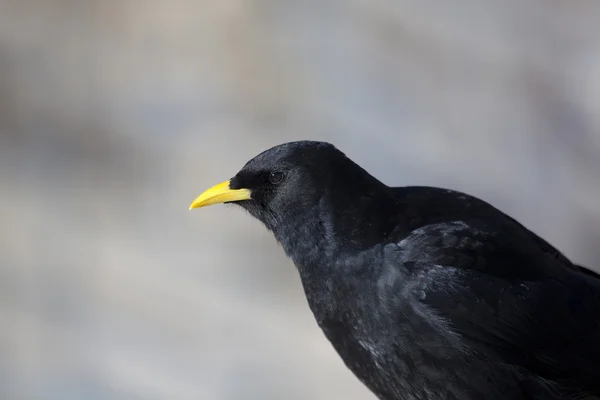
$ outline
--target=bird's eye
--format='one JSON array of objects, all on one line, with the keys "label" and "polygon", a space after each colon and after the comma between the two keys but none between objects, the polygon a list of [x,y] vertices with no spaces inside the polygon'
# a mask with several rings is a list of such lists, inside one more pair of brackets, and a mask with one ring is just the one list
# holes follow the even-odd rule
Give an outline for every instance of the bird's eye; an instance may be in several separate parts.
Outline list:
[{"label": "bird's eye", "polygon": [[269,180],[271,184],[278,184],[282,182],[284,177],[284,175],[282,172],[278,171],[272,171],[269,176]]}]

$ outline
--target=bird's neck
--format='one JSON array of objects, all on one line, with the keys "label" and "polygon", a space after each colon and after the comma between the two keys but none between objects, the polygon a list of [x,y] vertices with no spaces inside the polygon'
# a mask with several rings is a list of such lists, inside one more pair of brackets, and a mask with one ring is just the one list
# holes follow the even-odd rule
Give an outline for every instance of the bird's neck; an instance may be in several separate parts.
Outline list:
[{"label": "bird's neck", "polygon": [[393,197],[388,187],[369,175],[353,174],[353,182],[339,182],[340,190],[330,189],[312,209],[299,210],[297,214],[287,220],[292,222],[275,227],[273,233],[291,259],[302,273],[310,274],[317,271],[319,275],[325,276],[330,268],[334,268],[343,257],[356,256],[384,240],[393,227],[395,219],[392,214],[396,208]]},{"label": "bird's neck", "polygon": [[301,271],[307,268],[317,268],[318,265],[327,264],[338,250],[338,245],[334,239],[334,230],[329,216],[322,212],[319,206],[301,212],[299,214],[288,219],[286,224],[276,226],[273,230],[274,235],[283,248],[286,253]]}]

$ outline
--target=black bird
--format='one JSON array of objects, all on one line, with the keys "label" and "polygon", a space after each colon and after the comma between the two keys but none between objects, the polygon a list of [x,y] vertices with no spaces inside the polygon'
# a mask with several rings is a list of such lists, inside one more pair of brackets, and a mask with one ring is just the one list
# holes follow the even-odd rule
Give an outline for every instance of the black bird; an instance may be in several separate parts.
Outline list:
[{"label": "black bird", "polygon": [[219,203],[236,203],[265,224],[297,267],[307,299],[316,321],[350,370],[381,400],[543,400],[578,399],[591,395],[600,396],[600,275],[574,264],[543,239],[486,202],[461,192],[432,187],[389,187],[375,178],[329,143],[304,141],[278,145],[251,159],[233,178],[202,193],[189,209]]}]

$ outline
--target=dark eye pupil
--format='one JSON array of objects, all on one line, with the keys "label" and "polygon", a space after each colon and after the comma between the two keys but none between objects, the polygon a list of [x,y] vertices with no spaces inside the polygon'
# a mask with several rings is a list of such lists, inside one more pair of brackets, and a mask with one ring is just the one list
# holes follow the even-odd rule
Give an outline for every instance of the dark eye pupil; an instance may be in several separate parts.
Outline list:
[{"label": "dark eye pupil", "polygon": [[272,184],[276,184],[280,183],[283,179],[283,173],[279,172],[271,172],[269,176],[269,179]]}]

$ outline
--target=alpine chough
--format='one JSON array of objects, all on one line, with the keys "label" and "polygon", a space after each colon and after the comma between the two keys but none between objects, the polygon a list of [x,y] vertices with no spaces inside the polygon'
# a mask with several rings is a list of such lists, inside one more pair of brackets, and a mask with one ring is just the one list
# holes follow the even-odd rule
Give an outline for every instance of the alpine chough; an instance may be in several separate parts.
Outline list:
[{"label": "alpine chough", "polygon": [[561,252],[509,216],[484,201],[461,192],[426,186],[388,187],[327,142],[299,141],[270,148],[249,161],[233,178],[211,188],[195,199],[189,209],[220,203],[236,203],[267,226],[298,269],[309,306],[323,332],[348,367],[380,400],[541,400],[578,399],[591,395],[600,396],[600,276],[568,260]]}]

